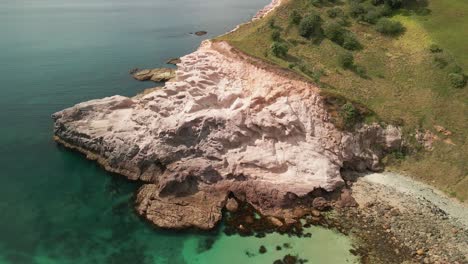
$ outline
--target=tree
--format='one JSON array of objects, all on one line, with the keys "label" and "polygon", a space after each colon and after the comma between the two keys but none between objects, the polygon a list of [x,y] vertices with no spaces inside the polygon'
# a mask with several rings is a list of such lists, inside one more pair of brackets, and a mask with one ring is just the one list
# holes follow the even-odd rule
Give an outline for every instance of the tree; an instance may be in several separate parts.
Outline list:
[{"label": "tree", "polygon": [[289,50],[288,46],[284,43],[279,42],[275,41],[271,46],[271,52],[277,57],[283,57],[287,55],[287,53]]},{"label": "tree", "polygon": [[393,21],[387,18],[380,18],[376,25],[376,30],[381,33],[387,35],[396,35],[403,32],[404,28],[402,24],[398,21]]},{"label": "tree", "polygon": [[322,20],[320,16],[315,14],[310,14],[312,15],[309,15],[303,19],[302,20],[299,25],[299,33],[302,37],[309,38],[314,37],[321,36],[322,32],[321,23],[322,25]]}]

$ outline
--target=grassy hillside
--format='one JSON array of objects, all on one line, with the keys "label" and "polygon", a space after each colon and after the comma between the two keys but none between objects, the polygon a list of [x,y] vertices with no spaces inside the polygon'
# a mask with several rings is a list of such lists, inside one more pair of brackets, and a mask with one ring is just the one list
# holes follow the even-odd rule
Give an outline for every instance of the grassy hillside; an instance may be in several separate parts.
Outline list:
[{"label": "grassy hillside", "polygon": [[[284,0],[283,5],[265,18],[243,26],[235,32],[219,38],[229,41],[232,45],[249,54],[297,72],[318,85],[328,94],[336,94],[366,106],[384,122],[403,125],[407,137],[412,143],[412,151],[393,154],[387,160],[387,168],[400,171],[421,179],[463,200],[468,198],[468,146],[466,140],[468,136],[468,89],[465,83],[468,61],[468,2],[463,0],[429,1],[404,1],[404,6],[392,8],[378,0],[335,0]],[[414,139],[414,132],[428,130],[433,132],[440,139],[435,141],[433,151],[424,151]],[[433,126],[441,126],[452,132],[447,137]],[[398,0],[385,0],[392,3]]]}]

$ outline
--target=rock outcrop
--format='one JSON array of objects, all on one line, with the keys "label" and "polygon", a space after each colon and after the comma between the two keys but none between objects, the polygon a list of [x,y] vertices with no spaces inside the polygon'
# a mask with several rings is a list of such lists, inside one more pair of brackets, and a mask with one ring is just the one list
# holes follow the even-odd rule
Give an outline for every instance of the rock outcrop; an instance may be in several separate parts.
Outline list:
[{"label": "rock outcrop", "polygon": [[165,87],[134,98],[115,96],[82,103],[54,114],[56,140],[87,154],[100,163],[108,170],[146,183],[138,192],[136,206],[139,213],[158,226],[168,228],[198,227],[204,229],[212,228],[221,217],[221,211],[229,194],[234,194],[239,199],[250,203],[263,214],[285,219],[291,217],[289,208],[300,198],[317,189],[332,191],[344,184],[339,171],[344,167],[360,170],[381,170],[380,159],[386,151],[401,145],[401,132],[394,127],[383,128],[377,125],[364,125],[352,132],[339,131],[331,121],[317,88],[305,81],[290,76],[280,70],[245,55],[223,42],[204,41],[197,51],[180,59],[175,81],[166,83]]},{"label": "rock outcrop", "polygon": [[150,80],[156,82],[164,82],[169,81],[175,78],[175,74],[176,70],[171,68],[158,68],[154,69],[147,69],[139,70],[133,73],[132,76],[137,80],[142,81],[146,81]]}]

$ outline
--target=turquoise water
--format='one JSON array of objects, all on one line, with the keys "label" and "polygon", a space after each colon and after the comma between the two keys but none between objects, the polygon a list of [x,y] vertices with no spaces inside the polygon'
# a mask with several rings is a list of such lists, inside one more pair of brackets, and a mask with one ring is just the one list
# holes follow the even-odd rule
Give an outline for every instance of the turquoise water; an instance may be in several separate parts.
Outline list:
[{"label": "turquoise water", "polygon": [[[132,195],[137,185],[104,171],[94,163],[86,160],[82,156],[59,147],[52,140],[51,114],[81,101],[117,94],[131,96],[154,84],[134,81],[127,72],[133,67],[162,67],[167,58],[181,56],[194,50],[203,38],[209,38],[230,30],[237,24],[249,19],[269,0],[79,0],[1,0],[0,5],[0,169],[0,263],[216,263],[231,243],[249,243],[254,250],[267,239],[256,241],[235,237],[225,237],[220,231],[204,234],[156,230],[137,217],[132,210]],[[198,245],[209,239],[216,241],[211,250],[201,252]],[[205,29],[209,34],[202,38],[187,33]],[[323,230],[329,234],[321,237],[336,239],[339,235]],[[245,255],[242,249],[231,249],[231,253]],[[340,254],[347,255],[347,246],[343,246]],[[304,240],[305,245],[313,246],[312,242]],[[323,261],[327,263],[326,257],[320,257]],[[235,263],[228,259],[225,263]]]}]

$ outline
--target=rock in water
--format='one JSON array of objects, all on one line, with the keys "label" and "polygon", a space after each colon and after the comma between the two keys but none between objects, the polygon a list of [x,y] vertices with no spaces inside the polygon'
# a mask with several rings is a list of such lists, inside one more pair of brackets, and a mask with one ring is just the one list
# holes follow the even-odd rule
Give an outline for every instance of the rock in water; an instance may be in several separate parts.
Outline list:
[{"label": "rock in water", "polygon": [[194,33],[194,34],[198,36],[202,36],[207,34],[207,31],[198,31]]},{"label": "rock in water", "polygon": [[229,198],[227,201],[226,205],[226,209],[231,212],[236,212],[238,209],[238,202],[234,199],[233,198]]},{"label": "rock in water", "polygon": [[176,65],[181,62],[180,58],[172,58],[168,60],[165,62],[168,64]]},{"label": "rock in water", "polygon": [[133,72],[133,77],[138,80],[141,81],[145,81],[150,80],[156,82],[165,82],[175,78],[176,76],[176,71],[175,69],[167,68],[157,68],[155,69],[149,69],[139,70],[134,73]]},{"label": "rock in water", "polygon": [[396,140],[400,140],[399,130],[391,127],[384,129],[377,125],[364,125],[353,132],[341,131],[334,126],[316,87],[290,73],[250,57],[233,49],[228,43],[204,41],[197,51],[182,58],[178,67],[176,81],[166,83],[165,87],[134,98],[114,96],[82,103],[54,114],[56,140],[66,146],[85,153],[88,158],[98,161],[106,170],[124,175],[130,179],[147,183],[138,192],[136,204],[137,211],[156,225],[167,228],[179,228],[196,227],[204,229],[212,228],[220,219],[228,194],[232,193],[253,205],[262,215],[288,219],[295,217],[289,208],[295,205],[295,199],[305,196],[315,189],[333,190],[344,184],[340,172],[341,167],[376,170],[380,168],[380,160],[386,148],[393,146]]}]

